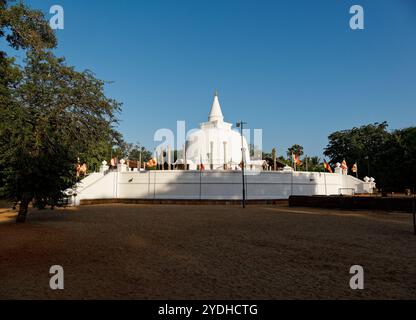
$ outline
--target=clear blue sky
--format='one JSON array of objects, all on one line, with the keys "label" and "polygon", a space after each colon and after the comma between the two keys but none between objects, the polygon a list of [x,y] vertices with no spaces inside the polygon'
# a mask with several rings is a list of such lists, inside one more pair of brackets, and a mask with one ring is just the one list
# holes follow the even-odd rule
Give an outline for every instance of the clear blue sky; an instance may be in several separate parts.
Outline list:
[{"label": "clear blue sky", "polygon": [[[416,0],[381,0],[253,1],[181,1],[30,0],[30,5],[47,13],[52,4],[61,4],[65,11],[65,29],[57,32],[59,43],[57,54],[66,57],[69,64],[76,66],[79,70],[88,68],[94,71],[99,78],[115,82],[107,87],[107,94],[124,103],[119,129],[130,142],[140,142],[149,148],[153,148],[153,133],[159,128],[176,128],[176,120],[186,120],[188,129],[195,128],[207,118],[214,90],[218,90],[225,120],[234,123],[240,119],[247,121],[249,128],[263,128],[263,149],[267,151],[276,146],[280,155],[294,143],[303,145],[308,155],[321,155],[331,132],[373,122],[388,121],[391,129],[415,125],[416,115]],[[354,4],[363,5],[365,12],[365,30],[352,31],[349,27],[349,8]]]}]

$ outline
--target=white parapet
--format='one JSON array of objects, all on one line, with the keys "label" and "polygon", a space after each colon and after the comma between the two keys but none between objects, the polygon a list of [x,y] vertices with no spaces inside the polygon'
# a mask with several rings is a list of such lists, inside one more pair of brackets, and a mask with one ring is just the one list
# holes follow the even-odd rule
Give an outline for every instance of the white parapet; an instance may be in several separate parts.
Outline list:
[{"label": "white parapet", "polygon": [[[242,199],[242,171],[198,171],[194,170],[188,171],[177,170],[171,171],[152,171],[111,171],[106,174],[100,174],[83,185],[77,191],[77,203],[82,199],[138,198],[139,199]],[[337,195],[348,189],[353,193],[371,193],[375,185],[374,181],[365,182],[352,176],[334,173],[312,172],[296,172],[288,169],[284,171],[273,171],[247,172],[246,179],[246,199],[286,199],[292,195]]]}]

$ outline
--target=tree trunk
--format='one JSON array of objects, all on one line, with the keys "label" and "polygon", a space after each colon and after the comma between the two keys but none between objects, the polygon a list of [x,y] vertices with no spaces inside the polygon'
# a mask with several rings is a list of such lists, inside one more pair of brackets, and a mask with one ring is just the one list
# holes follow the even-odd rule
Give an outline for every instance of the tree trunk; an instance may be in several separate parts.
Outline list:
[{"label": "tree trunk", "polygon": [[28,208],[30,201],[31,200],[29,196],[25,195],[24,194],[20,202],[19,210],[18,215],[16,221],[18,223],[24,223],[26,220]]}]

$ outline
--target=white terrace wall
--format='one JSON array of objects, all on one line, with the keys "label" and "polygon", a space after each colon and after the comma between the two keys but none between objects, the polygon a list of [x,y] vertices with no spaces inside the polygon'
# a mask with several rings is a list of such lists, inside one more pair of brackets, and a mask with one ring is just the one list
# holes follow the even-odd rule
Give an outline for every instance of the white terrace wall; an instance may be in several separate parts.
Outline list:
[{"label": "white terrace wall", "polygon": [[[144,172],[110,172],[106,174],[96,173],[90,184],[83,183],[77,192],[76,203],[83,199],[135,198],[140,199],[242,199],[242,178],[241,171],[146,171]],[[245,176],[246,182],[246,199],[286,199],[291,195],[330,195],[339,194],[341,189],[350,188],[357,192],[365,192],[364,182],[351,176],[334,173],[298,172],[279,172],[263,171],[256,174],[249,173]]]}]

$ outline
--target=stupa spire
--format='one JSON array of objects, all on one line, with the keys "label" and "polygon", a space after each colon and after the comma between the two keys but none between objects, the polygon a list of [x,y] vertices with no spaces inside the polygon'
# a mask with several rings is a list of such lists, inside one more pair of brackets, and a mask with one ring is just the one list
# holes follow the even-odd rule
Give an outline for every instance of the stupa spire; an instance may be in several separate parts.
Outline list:
[{"label": "stupa spire", "polygon": [[208,120],[209,122],[216,121],[223,121],[223,116],[221,108],[218,97],[218,93],[219,92],[215,91],[214,98],[211,109],[209,115]]}]

